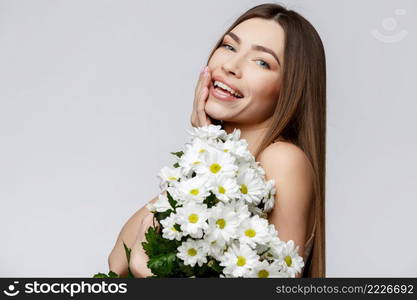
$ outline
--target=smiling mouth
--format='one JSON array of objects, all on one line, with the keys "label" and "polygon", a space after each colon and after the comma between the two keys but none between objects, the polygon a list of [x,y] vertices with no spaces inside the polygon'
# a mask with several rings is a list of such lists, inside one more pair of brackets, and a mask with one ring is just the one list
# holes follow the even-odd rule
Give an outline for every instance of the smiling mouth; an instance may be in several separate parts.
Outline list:
[{"label": "smiling mouth", "polygon": [[239,93],[243,96],[238,96],[229,92],[229,91],[218,86],[214,86],[214,84],[215,80],[212,80],[211,85],[211,87],[215,90],[217,90],[230,96],[231,97],[235,98],[236,99],[240,99],[244,97],[241,93]]}]

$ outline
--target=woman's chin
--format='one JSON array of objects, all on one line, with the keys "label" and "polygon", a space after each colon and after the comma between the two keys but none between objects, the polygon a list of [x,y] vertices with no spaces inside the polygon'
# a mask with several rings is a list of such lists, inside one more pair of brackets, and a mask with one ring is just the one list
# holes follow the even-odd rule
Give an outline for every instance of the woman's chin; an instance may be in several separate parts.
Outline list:
[{"label": "woman's chin", "polygon": [[214,119],[221,120],[223,120],[225,117],[225,107],[213,101],[207,101],[205,107],[205,111],[207,115]]}]

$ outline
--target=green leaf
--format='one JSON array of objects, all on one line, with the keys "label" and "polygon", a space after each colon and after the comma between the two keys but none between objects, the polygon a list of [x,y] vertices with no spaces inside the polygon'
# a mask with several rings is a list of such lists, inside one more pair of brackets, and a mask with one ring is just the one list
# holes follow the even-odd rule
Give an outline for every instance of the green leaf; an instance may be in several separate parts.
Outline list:
[{"label": "green leaf", "polygon": [[201,267],[197,265],[195,266],[195,270],[194,270],[196,278],[197,277],[219,277],[219,272],[215,271],[213,268],[209,267],[207,263],[205,265],[204,263]]},{"label": "green leaf", "polygon": [[155,212],[154,215],[155,217],[158,221],[159,222],[164,219],[168,217],[173,211],[174,210],[169,209],[163,212]]},{"label": "green leaf", "polygon": [[132,272],[131,273],[130,264],[131,249],[127,247],[125,243],[123,242],[124,247],[127,260],[128,268],[128,276],[126,277],[131,278],[135,278]]},{"label": "green leaf", "polygon": [[164,254],[171,252],[176,253],[179,246],[182,242],[175,240],[170,240],[162,238],[161,233],[157,231],[155,227],[149,227],[146,233],[145,232],[145,237],[146,241],[142,243],[143,248],[149,258],[151,258],[159,255]]},{"label": "green leaf", "polygon": [[143,249],[149,258],[148,263],[148,268],[151,269],[152,273],[158,277],[172,277],[178,273],[178,265],[176,256],[177,248],[181,245],[181,241],[165,239],[162,237],[162,233],[153,227],[149,227],[145,235],[145,242],[142,242]]},{"label": "green leaf", "polygon": [[178,224],[174,224],[174,226],[173,226],[177,231],[181,232],[182,230],[181,231],[181,226]]},{"label": "green leaf", "polygon": [[171,206],[174,210],[174,212],[176,207],[177,201],[172,198],[171,194],[167,191],[167,197],[169,202]]},{"label": "green leaf", "polygon": [[117,278],[120,276],[118,274],[112,271],[111,270],[108,274],[109,278]]},{"label": "green leaf", "polygon": [[131,249],[127,247],[127,245],[123,242],[125,252],[127,259],[128,265],[130,262]]},{"label": "green leaf", "polygon": [[167,253],[165,254],[161,254],[153,257],[148,260],[147,265],[152,271],[153,274],[159,277],[169,277],[173,271],[175,262],[177,258],[175,253]]},{"label": "green leaf", "polygon": [[186,277],[190,277],[194,275],[194,268],[189,265],[185,265],[183,261],[180,258],[178,261],[178,264],[180,271],[184,273]]},{"label": "green leaf", "polygon": [[98,273],[94,275],[93,278],[109,278],[107,274],[102,273]]},{"label": "green leaf", "polygon": [[98,273],[93,276],[93,278],[119,278],[119,275],[116,273],[110,270],[111,271],[107,274],[102,273]]},{"label": "green leaf", "polygon": [[207,265],[211,268],[216,272],[218,273],[222,273],[224,267],[220,266],[218,261],[217,261],[213,259],[212,259],[208,261]]},{"label": "green leaf", "polygon": [[174,155],[175,155],[180,158],[184,153],[183,151],[178,151],[180,152],[169,152]]},{"label": "green leaf", "polygon": [[148,256],[149,258],[155,255],[156,255],[158,247],[159,247],[158,243],[158,239],[155,228],[151,227],[149,227],[147,232],[145,233],[145,237],[146,241],[141,243],[145,252]]},{"label": "green leaf", "polygon": [[177,168],[180,167],[179,163],[178,162],[174,164],[173,167]]},{"label": "green leaf", "polygon": [[203,203],[207,204],[207,207],[210,208],[214,206],[218,201],[218,200],[215,195],[211,191],[210,194],[203,202]]}]

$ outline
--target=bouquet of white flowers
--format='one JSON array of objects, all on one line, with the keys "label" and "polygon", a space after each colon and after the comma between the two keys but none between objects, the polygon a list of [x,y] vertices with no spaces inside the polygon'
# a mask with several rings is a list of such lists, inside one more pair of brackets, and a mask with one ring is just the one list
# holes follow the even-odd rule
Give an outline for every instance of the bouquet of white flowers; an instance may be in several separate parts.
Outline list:
[{"label": "bouquet of white flowers", "polygon": [[[146,241],[141,244],[149,258],[147,265],[155,277],[219,277],[223,278],[246,277],[264,278],[271,277],[294,277],[304,266],[303,258],[298,255],[298,246],[291,240],[287,242],[281,241],[273,224],[268,224],[267,213],[273,208],[276,190],[274,180],[265,181],[265,173],[248,150],[246,140],[240,138],[240,130],[236,129],[229,135],[218,124],[190,129],[191,141],[186,144],[185,151],[172,152],[178,159],[172,167],[164,166],[158,174],[162,191],[155,203],[146,205],[160,224],[157,228],[151,226],[145,234]],[[125,246],[128,263],[131,250]],[[109,277],[100,273],[94,277]],[[110,277],[118,274],[109,273]]]},{"label": "bouquet of white flowers", "polygon": [[285,242],[281,241],[273,224],[268,224],[267,213],[273,208],[275,197],[275,180],[265,181],[265,173],[248,150],[246,140],[240,138],[240,130],[236,129],[229,135],[220,126],[210,125],[190,129],[191,141],[186,144],[185,151],[171,152],[178,158],[173,167],[164,166],[158,174],[161,190],[166,190],[166,196],[162,192],[154,204],[147,204],[149,209],[161,225],[157,230],[151,226],[145,235],[147,241],[142,244],[146,253],[149,257],[148,265],[155,277],[293,277],[304,267],[303,258],[297,254],[299,248],[292,240]]}]

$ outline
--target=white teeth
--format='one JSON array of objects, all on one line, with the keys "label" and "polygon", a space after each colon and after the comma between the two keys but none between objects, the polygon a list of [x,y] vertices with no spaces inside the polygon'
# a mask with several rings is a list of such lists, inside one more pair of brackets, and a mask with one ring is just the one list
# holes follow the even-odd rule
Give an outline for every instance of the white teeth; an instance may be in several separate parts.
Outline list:
[{"label": "white teeth", "polygon": [[221,82],[217,81],[214,81],[214,87],[217,87],[218,86],[228,91],[232,94],[236,96],[242,98],[240,97],[244,97],[238,93],[231,88],[225,84]]}]

